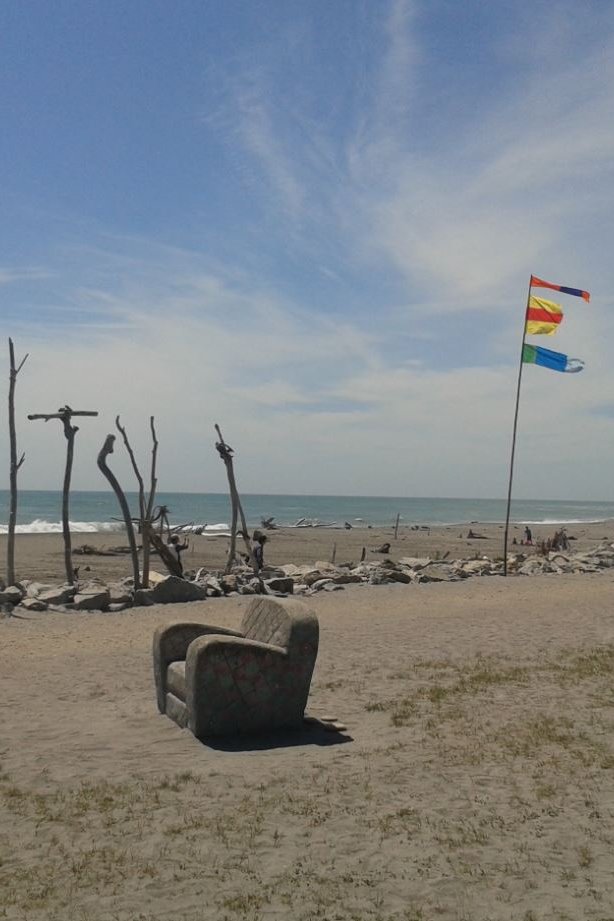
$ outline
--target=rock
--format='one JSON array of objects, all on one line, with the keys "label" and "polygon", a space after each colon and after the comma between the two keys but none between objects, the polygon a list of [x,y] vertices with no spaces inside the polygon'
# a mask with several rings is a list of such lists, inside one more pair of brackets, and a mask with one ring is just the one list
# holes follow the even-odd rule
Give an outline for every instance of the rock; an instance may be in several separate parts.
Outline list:
[{"label": "rock", "polygon": [[205,600],[207,596],[208,589],[203,586],[196,583],[192,583],[175,576],[169,576],[164,581],[157,584],[152,590],[152,596],[154,603],[166,604]]},{"label": "rock", "polygon": [[301,576],[304,571],[304,567],[298,566],[294,564],[283,564],[280,568],[284,573],[285,575],[294,577]]},{"label": "rock", "polygon": [[411,583],[413,581],[410,573],[399,570],[391,570],[387,572],[387,577],[390,581],[407,584]]},{"label": "rock", "polygon": [[323,586],[323,590],[330,592],[335,591],[344,590],[344,586],[333,581],[327,581]]},{"label": "rock", "polygon": [[248,584],[241,584],[238,589],[239,594],[244,595],[253,595],[258,593],[255,588]]},{"label": "rock", "polygon": [[369,584],[376,585],[388,584],[391,581],[390,576],[390,572],[384,569],[373,569],[369,575],[368,580]]},{"label": "rock", "polygon": [[90,590],[86,592],[79,592],[75,596],[71,606],[75,610],[103,610],[108,606],[110,598],[110,594],[107,588],[100,587],[96,590]]},{"label": "rock", "polygon": [[490,560],[485,559],[481,560],[471,560],[462,562],[460,568],[466,573],[473,575],[482,575],[489,574],[492,564]]},{"label": "rock", "polygon": [[552,567],[546,560],[528,559],[518,568],[518,573],[525,575],[533,575],[552,572]]},{"label": "rock", "polygon": [[54,590],[58,587],[51,584],[43,584],[33,581],[27,586],[26,595],[29,597],[37,597],[41,592]]},{"label": "rock", "polygon": [[331,578],[320,578],[311,584],[310,588],[315,592],[323,589],[326,585],[331,584],[335,584]]},{"label": "rock", "polygon": [[224,590],[220,581],[214,575],[209,575],[197,583],[196,583],[205,589],[207,596],[212,597],[220,597],[224,594]]},{"label": "rock", "polygon": [[333,582],[338,585],[353,584],[357,584],[362,582],[363,580],[360,575],[348,572],[344,572],[337,575],[333,575],[332,578]]},{"label": "rock", "polygon": [[220,583],[221,587],[224,593],[227,594],[238,591],[238,577],[233,574],[227,574],[222,577]]},{"label": "rock", "polygon": [[133,606],[150,606],[155,604],[153,597],[153,589],[139,589],[134,593],[133,600]]},{"label": "rock", "polygon": [[149,583],[152,587],[159,583],[166,581],[167,576],[160,573],[154,570],[150,570],[149,575]]},{"label": "rock", "polygon": [[112,613],[117,613],[127,609],[131,607],[131,604],[125,603],[113,603],[113,602],[108,605],[108,611]]},{"label": "rock", "polygon": [[0,594],[0,604],[8,604],[15,605],[19,604],[23,596],[21,590],[16,586],[12,585],[5,588]]},{"label": "rock", "polygon": [[332,563],[324,561],[316,561],[313,568],[323,573],[336,573],[337,569],[336,565]]},{"label": "rock", "polygon": [[108,589],[110,594],[110,606],[119,604],[126,605],[131,604],[133,595],[132,591],[125,586],[119,583],[108,585]]},{"label": "rock", "polygon": [[308,586],[312,585],[316,582],[321,580],[325,577],[322,571],[318,569],[311,569],[302,574],[301,581]]},{"label": "rock", "polygon": [[36,597],[47,605],[51,604],[58,605],[63,605],[70,601],[74,598],[76,591],[74,586],[66,585],[40,591]]},{"label": "rock", "polygon": [[450,566],[438,566],[434,564],[420,571],[417,575],[417,581],[424,582],[448,582],[457,581],[468,574],[461,572],[454,572]]},{"label": "rock", "polygon": [[431,558],[422,558],[404,557],[399,560],[399,565],[406,567],[412,570],[420,570],[427,566],[432,562]]},{"label": "rock", "polygon": [[265,589],[267,593],[282,594],[293,594],[294,586],[294,582],[292,578],[288,577],[276,577],[264,581]]},{"label": "rock", "polygon": [[35,612],[42,612],[47,610],[47,604],[39,599],[26,597],[21,600],[20,607],[24,608],[27,610]]}]

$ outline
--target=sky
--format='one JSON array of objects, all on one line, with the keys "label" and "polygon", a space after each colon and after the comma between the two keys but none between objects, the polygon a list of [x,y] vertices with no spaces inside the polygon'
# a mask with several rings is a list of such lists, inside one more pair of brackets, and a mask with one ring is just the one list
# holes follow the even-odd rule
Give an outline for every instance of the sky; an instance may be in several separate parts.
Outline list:
[{"label": "sky", "polygon": [[[235,450],[238,485],[243,492],[412,496],[505,497],[523,324],[529,275],[591,291],[591,302],[535,291],[562,304],[566,315],[557,336],[530,340],[587,362],[583,373],[569,376],[529,365],[523,369],[514,488],[516,497],[614,500],[614,258],[614,5],[608,0],[517,0],[513,3],[447,0],[28,0],[0,4],[0,329],[14,340],[18,359],[29,353],[16,385],[19,450],[27,454],[18,479],[22,488],[60,488],[66,447],[59,422],[26,422],[27,412],[54,412],[63,405],[100,414],[82,421],[75,445],[74,489],[106,489],[95,458],[119,413],[145,471],[150,451],[149,416],[154,414],[159,438],[159,487],[165,491],[224,492],[226,475],[215,449],[215,422]],[[120,444],[109,462],[128,490],[135,484]],[[8,488],[7,409],[1,400],[0,445]]]}]

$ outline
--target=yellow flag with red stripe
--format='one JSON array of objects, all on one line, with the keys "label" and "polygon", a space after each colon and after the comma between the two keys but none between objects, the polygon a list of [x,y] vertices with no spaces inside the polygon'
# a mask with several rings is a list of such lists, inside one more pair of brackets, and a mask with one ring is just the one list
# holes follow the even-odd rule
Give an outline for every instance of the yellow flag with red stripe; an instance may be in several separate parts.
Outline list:
[{"label": "yellow flag with red stripe", "polygon": [[539,334],[551,335],[556,332],[564,316],[561,306],[551,301],[535,296],[531,296],[529,300],[529,304],[526,317],[526,333],[532,335],[541,335]]}]

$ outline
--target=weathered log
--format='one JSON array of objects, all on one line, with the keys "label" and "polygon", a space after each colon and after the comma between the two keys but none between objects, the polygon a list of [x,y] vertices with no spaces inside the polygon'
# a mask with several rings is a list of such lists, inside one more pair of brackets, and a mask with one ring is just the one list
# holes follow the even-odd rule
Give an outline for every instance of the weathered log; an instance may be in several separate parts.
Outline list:
[{"label": "weathered log", "polygon": [[109,433],[97,457],[97,466],[108,481],[115,493],[122,511],[127,532],[130,547],[133,569],[134,590],[137,591],[140,587],[140,579],[138,553],[134,531],[129,508],[125,495],[117,479],[107,464],[107,458],[114,450],[115,435]]},{"label": "weathered log", "polygon": [[231,536],[229,552],[225,572],[229,574],[236,557],[237,514],[240,514],[242,526],[241,532],[246,548],[249,562],[256,574],[259,568],[254,556],[244,515],[235,479],[233,464],[233,449],[225,443],[219,425],[214,425],[220,441],[216,443],[216,450],[225,464],[229,485],[232,515],[231,526]]}]

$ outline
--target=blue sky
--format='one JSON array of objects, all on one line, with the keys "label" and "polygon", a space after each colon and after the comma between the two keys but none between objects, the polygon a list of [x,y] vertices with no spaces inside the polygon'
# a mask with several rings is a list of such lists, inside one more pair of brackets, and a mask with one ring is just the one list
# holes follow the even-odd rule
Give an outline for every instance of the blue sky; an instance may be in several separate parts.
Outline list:
[{"label": "blue sky", "polygon": [[[614,274],[610,252],[614,206],[614,7],[608,1],[485,3],[474,0],[214,0],[204,1],[29,0],[0,7],[0,192],[0,305],[3,333],[31,355],[19,379],[19,413],[53,410],[66,403],[102,413],[79,432],[75,487],[100,488],[94,457],[119,412],[141,451],[147,451],[147,418],[155,412],[161,437],[161,484],[165,489],[223,490],[223,471],[213,448],[213,422],[220,422],[238,454],[239,482],[245,491],[480,496],[505,495],[522,317],[529,274],[592,290],[592,305],[564,297],[565,322],[555,338],[532,340],[586,360],[585,373],[568,377],[532,367],[525,369],[515,492],[518,496],[612,499],[613,302]],[[23,487],[52,488],[61,481],[63,443],[59,432],[22,422],[19,434],[28,459],[20,474]],[[4,418],[0,418],[0,451],[7,453]],[[117,470],[128,470],[119,452]]]}]

